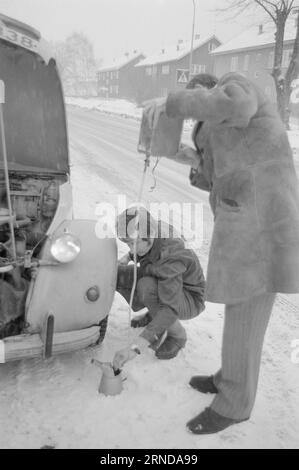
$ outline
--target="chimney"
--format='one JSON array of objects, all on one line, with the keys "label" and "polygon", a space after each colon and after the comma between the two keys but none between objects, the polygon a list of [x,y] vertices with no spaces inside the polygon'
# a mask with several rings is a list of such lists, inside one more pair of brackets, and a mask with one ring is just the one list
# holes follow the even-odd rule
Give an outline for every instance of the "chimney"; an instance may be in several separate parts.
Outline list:
[{"label": "chimney", "polygon": [[136,48],[133,52],[135,55],[137,52]]},{"label": "chimney", "polygon": [[195,40],[199,40],[200,38],[200,34],[196,34],[195,36]]},{"label": "chimney", "polygon": [[128,59],[129,56],[129,52],[127,52],[124,54]]},{"label": "chimney", "polygon": [[259,26],[259,35],[263,34],[263,26],[261,23]]},{"label": "chimney", "polygon": [[179,44],[178,43],[176,48],[178,52],[180,49]]},{"label": "chimney", "polygon": [[165,53],[165,49],[163,48],[161,51],[162,55],[163,54]]},{"label": "chimney", "polygon": [[183,44],[184,40],[183,39],[179,39],[178,41],[178,45]]}]

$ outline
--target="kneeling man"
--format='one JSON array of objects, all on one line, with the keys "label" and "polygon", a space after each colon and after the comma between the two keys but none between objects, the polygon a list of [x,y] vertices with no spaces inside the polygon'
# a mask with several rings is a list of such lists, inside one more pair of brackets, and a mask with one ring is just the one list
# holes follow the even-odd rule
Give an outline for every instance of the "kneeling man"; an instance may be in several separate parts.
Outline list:
[{"label": "kneeling man", "polygon": [[132,327],[145,327],[138,339],[137,344],[130,348],[126,348],[116,353],[114,360],[114,367],[119,368],[128,360],[132,359],[145,347],[149,346],[155,350],[155,354],[158,359],[170,359],[176,356],[180,349],[184,347],[187,339],[185,330],[180,321],[192,319],[204,310],[204,297],[205,281],[202,269],[196,253],[192,250],[186,248],[183,240],[175,236],[173,227],[160,221],[156,221],[147,210],[142,207],[139,210],[139,221],[137,217],[137,206],[126,210],[117,218],[117,233],[119,238],[129,246],[130,252],[119,263],[117,289],[129,303],[134,275],[134,265],[128,263],[133,260],[134,246],[134,239],[136,232],[136,222],[138,222],[138,234],[136,242],[137,261],[140,265],[138,269],[137,286],[132,307],[135,312],[145,307],[149,310],[145,315],[134,318],[131,323]]}]

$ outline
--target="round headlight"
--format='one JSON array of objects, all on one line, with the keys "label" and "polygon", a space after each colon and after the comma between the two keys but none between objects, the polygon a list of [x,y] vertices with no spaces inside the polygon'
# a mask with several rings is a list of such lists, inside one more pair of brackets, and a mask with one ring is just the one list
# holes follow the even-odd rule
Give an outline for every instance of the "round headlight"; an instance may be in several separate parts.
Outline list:
[{"label": "round headlight", "polygon": [[67,263],[72,261],[79,255],[81,248],[81,244],[80,239],[69,233],[66,233],[53,240],[51,246],[50,250],[53,257],[58,261],[62,263]]}]

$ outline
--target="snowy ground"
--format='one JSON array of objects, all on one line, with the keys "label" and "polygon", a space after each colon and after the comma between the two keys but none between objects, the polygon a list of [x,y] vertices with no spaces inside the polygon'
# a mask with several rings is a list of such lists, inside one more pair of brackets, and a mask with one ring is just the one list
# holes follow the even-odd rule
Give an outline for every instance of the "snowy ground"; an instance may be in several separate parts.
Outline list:
[{"label": "snowy ground", "polygon": [[[140,120],[142,115],[142,107],[138,107],[135,103],[122,99],[113,99],[107,100],[99,98],[82,98],[66,97],[66,104],[76,106],[87,109],[99,111],[110,115],[114,115],[121,116],[125,118],[130,118]],[[192,128],[192,124],[190,121],[186,121],[184,125],[185,130],[189,130]]]},{"label": "snowy ground", "polygon": [[[221,305],[207,304],[205,312],[194,320],[185,323],[188,339],[185,349],[172,361],[158,361],[151,350],[127,364],[124,369],[124,391],[116,397],[105,397],[97,392],[101,374],[100,370],[90,363],[91,359],[110,360],[116,350],[127,344],[129,335],[133,337],[140,332],[132,329],[129,334],[128,304],[117,294],[110,315],[106,338],[102,346],[50,359],[47,363],[40,360],[29,360],[1,366],[0,415],[0,448],[38,448],[47,445],[57,448],[138,449],[164,448],[169,449],[240,448],[299,448],[299,365],[291,362],[291,342],[299,336],[298,298],[294,296],[278,296],[266,337],[256,405],[250,421],[230,428],[219,434],[205,437],[194,436],[186,431],[185,422],[211,403],[212,397],[200,394],[189,387],[188,382],[192,374],[211,374],[219,368],[223,319],[223,309]],[[68,106],[75,216],[81,218],[94,217],[95,204],[100,201],[111,201],[116,194],[124,191],[134,198],[140,179],[140,157],[135,151],[138,132],[138,121],[103,115],[92,110],[79,109]],[[162,162],[157,171],[157,187],[154,193],[145,190],[145,197],[183,201],[187,197],[193,200],[206,196],[189,186],[184,171],[171,162]],[[206,267],[209,239],[212,223],[207,211],[205,222],[208,226],[203,246],[196,247],[201,263]],[[119,243],[119,256],[124,252],[124,246]]]},{"label": "snowy ground", "polygon": [[[66,97],[66,103],[70,105],[76,106],[87,109],[100,111],[112,115],[120,115],[127,118],[133,118],[140,121],[142,114],[142,109],[132,102],[122,99],[113,99],[107,100],[99,98],[82,98]],[[292,127],[291,131],[288,132],[290,143],[294,153],[294,158],[299,165],[299,139],[298,120],[294,120],[294,125]],[[186,121],[183,129],[187,131],[192,128],[192,121]]]}]

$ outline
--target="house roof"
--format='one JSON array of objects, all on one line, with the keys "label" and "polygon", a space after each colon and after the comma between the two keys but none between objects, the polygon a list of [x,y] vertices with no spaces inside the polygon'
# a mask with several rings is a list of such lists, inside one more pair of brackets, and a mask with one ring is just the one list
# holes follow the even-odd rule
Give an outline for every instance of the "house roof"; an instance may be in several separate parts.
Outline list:
[{"label": "house roof", "polygon": [[[275,44],[275,25],[271,20],[271,23],[267,23],[262,26],[264,32],[260,33],[259,30],[259,25],[252,26],[240,34],[236,36],[229,41],[215,49],[210,53],[214,55],[223,54],[229,53],[234,51],[255,49],[260,48],[266,47]],[[293,41],[296,36],[296,32],[295,23],[290,21],[286,26],[285,33],[284,41]]]},{"label": "house roof", "polygon": [[[158,52],[146,58],[137,64],[136,67],[139,67],[153,65],[160,63],[164,63],[173,61],[178,60],[182,58],[190,53],[191,45],[191,41],[185,41],[181,44],[168,46],[163,48]],[[202,46],[211,40],[215,39],[220,42],[218,38],[214,35],[209,35],[211,36],[204,37],[194,41],[193,46],[193,50],[195,50]]]},{"label": "house roof", "polygon": [[135,53],[128,54],[124,54],[124,55],[105,64],[100,68],[97,70],[100,72],[117,70],[127,65],[134,60],[139,57],[142,59],[145,58],[143,54],[139,52],[133,52]]}]

